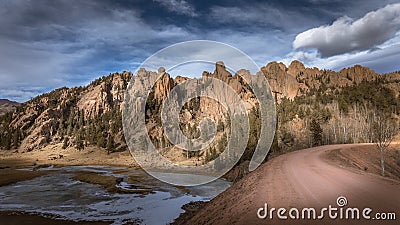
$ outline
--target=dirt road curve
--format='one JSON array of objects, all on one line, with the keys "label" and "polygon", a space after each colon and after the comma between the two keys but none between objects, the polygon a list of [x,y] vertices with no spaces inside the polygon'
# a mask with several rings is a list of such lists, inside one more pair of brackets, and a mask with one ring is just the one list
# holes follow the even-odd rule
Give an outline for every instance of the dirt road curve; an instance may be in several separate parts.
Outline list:
[{"label": "dirt road curve", "polygon": [[[362,145],[334,145],[314,148],[294,152],[277,157],[263,165],[254,172],[233,186],[204,207],[198,214],[190,220],[187,224],[396,224],[400,224],[400,182],[398,181],[344,166],[340,166],[338,162],[332,159],[336,151],[350,150]],[[268,209],[284,207],[288,210],[292,207],[298,208],[301,215],[301,210],[306,207],[315,207],[318,217],[322,208],[330,206],[339,208],[336,201],[339,196],[344,196],[347,200],[347,205],[343,209],[356,207],[360,209],[361,214],[363,209],[368,207],[373,210],[369,215],[373,218],[377,212],[396,212],[396,220],[365,220],[360,214],[361,220],[349,219],[341,219],[332,220],[326,211],[323,220],[295,220],[291,219],[283,220],[278,219],[276,212],[272,220],[268,217],[260,220],[257,216],[257,210],[268,203]],[[287,211],[285,216],[289,216]]]}]

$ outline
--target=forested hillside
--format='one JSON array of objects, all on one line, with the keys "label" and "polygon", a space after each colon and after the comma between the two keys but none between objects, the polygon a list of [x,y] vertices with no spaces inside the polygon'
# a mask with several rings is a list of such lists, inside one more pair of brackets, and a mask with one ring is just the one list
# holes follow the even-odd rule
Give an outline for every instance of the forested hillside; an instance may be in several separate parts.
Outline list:
[{"label": "forested hillside", "polygon": [[[278,122],[277,130],[271,153],[275,155],[294,150],[312,146],[339,143],[374,142],[374,127],[377,119],[383,117],[394,127],[398,127],[400,111],[400,76],[399,72],[380,75],[367,68],[356,66],[342,70],[338,72],[313,68],[306,68],[299,61],[295,61],[288,67],[281,63],[272,62],[261,69],[268,80],[277,102]],[[64,87],[39,96],[18,106],[15,110],[0,117],[0,149],[18,149],[22,151],[30,151],[39,149],[45,146],[62,143],[63,148],[83,149],[87,146],[96,146],[105,151],[122,151],[127,150],[122,127],[122,110],[125,91],[132,75],[129,71],[100,78],[85,87],[68,88]],[[198,135],[198,119],[191,118],[201,115],[195,112],[201,109],[211,115],[218,125],[216,142],[209,149],[197,154],[179,151],[175,156],[185,158],[196,158],[200,161],[211,161],[223,149],[229,136],[229,118],[223,116],[227,113],[216,102],[194,99],[183,108],[182,119],[186,125],[182,127],[185,134],[191,137]],[[223,80],[235,88],[240,96],[246,99],[249,105],[247,109],[250,113],[251,134],[243,161],[250,158],[258,140],[260,122],[258,109],[255,98],[242,80],[217,65],[214,73],[203,73],[203,76],[209,76]],[[170,78],[167,73],[157,84],[148,101],[149,115],[156,115],[164,98],[174,86],[188,79],[183,77]],[[172,147],[163,136],[158,117],[148,116],[146,121],[154,144],[166,151]],[[139,70],[145,75],[151,71]]]}]

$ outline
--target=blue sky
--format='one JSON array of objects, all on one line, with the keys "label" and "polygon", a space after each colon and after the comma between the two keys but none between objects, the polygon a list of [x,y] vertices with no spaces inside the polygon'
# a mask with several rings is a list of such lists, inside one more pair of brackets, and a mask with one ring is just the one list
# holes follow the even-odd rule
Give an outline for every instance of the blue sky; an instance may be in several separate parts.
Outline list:
[{"label": "blue sky", "polygon": [[306,0],[290,1],[284,0],[262,1],[246,0],[242,1],[142,0],[125,1],[97,0],[76,1],[72,0],[22,0],[6,1],[0,0],[0,97],[23,102],[41,93],[63,86],[86,85],[94,79],[112,72],[125,70],[134,71],[140,63],[157,51],[177,42],[204,39],[227,43],[241,50],[253,58],[260,67],[271,61],[281,61],[287,64],[296,59],[303,61],[308,66],[336,70],[357,64],[370,67],[380,73],[400,70],[398,59],[400,55],[400,6],[399,1],[356,0],[352,1],[332,0]]}]

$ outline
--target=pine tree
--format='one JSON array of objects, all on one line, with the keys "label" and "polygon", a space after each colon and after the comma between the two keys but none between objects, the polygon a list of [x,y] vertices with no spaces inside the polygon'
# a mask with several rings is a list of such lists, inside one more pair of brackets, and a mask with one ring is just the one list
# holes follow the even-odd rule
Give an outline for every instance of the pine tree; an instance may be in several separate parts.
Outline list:
[{"label": "pine tree", "polygon": [[59,122],[59,134],[62,138],[64,135],[64,117],[62,114]]},{"label": "pine tree", "polygon": [[312,135],[313,145],[314,146],[318,146],[322,144],[322,133],[323,131],[318,121],[314,119],[312,119],[310,126],[310,130]]},{"label": "pine tree", "polygon": [[220,132],[224,131],[224,122],[223,124],[222,120],[219,120],[217,127],[217,132]]},{"label": "pine tree", "polygon": [[70,115],[68,119],[67,131],[67,135],[70,135],[68,136],[72,135],[72,133],[74,129],[74,122],[75,114],[73,109],[71,109]]},{"label": "pine tree", "polygon": [[211,160],[209,161],[213,160],[218,157],[215,147],[212,147],[211,150],[211,156],[210,154]]},{"label": "pine tree", "polygon": [[4,143],[4,147],[6,150],[10,150],[11,148],[11,136],[8,130],[6,134],[5,133]]},{"label": "pine tree", "polygon": [[83,150],[84,148],[84,129],[82,128],[80,129],[79,130],[75,136],[76,136],[76,148],[79,150]]},{"label": "pine tree", "polygon": [[97,141],[96,143],[97,147],[105,148],[106,146],[106,140],[103,135],[103,134],[100,133],[97,137]]},{"label": "pine tree", "polygon": [[110,154],[113,150],[115,145],[114,140],[114,139],[110,134],[107,139],[107,143],[106,147],[107,149],[107,153]]},{"label": "pine tree", "polygon": [[85,149],[84,148],[83,140],[82,139],[80,135],[79,134],[76,138],[75,142],[76,146],[76,149],[81,150]]},{"label": "pine tree", "polygon": [[68,147],[68,142],[69,138],[68,137],[64,137],[63,145],[62,148],[65,149]]},{"label": "pine tree", "polygon": [[17,128],[13,133],[13,144],[14,148],[18,148],[20,143],[20,135],[21,137],[20,132],[21,131]]},{"label": "pine tree", "polygon": [[210,160],[211,162],[211,158],[208,148],[206,151],[205,159],[205,163],[209,162]]}]

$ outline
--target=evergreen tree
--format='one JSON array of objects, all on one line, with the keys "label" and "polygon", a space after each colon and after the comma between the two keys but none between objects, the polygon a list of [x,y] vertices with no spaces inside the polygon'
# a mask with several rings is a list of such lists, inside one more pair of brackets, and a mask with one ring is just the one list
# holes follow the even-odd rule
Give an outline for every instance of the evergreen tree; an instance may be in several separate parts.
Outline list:
[{"label": "evergreen tree", "polygon": [[97,138],[97,142],[96,143],[97,147],[105,148],[106,146],[106,140],[103,135],[103,134],[100,133]]},{"label": "evergreen tree", "polygon": [[85,135],[84,128],[82,127],[78,130],[76,127],[74,132],[75,140],[75,144],[77,149],[79,150],[83,150],[85,146],[84,143],[84,133]]},{"label": "evergreen tree", "polygon": [[5,134],[4,141],[4,147],[6,150],[10,150],[11,148],[11,136],[9,132],[9,131]]},{"label": "evergreen tree", "polygon": [[114,138],[110,135],[109,135],[107,139],[107,145],[106,143],[107,153],[110,154],[112,152],[115,146]]},{"label": "evergreen tree", "polygon": [[73,132],[74,128],[74,120],[75,114],[73,109],[71,109],[70,115],[68,119],[67,128],[67,135],[71,136]]},{"label": "evergreen tree", "polygon": [[64,135],[64,117],[62,114],[59,122],[59,134],[62,138]]},{"label": "evergreen tree", "polygon": [[76,149],[81,150],[85,149],[84,148],[84,144],[82,138],[82,136],[81,135],[77,135],[75,142],[76,146]]},{"label": "evergreen tree", "polygon": [[64,137],[63,145],[62,148],[65,149],[68,147],[68,143],[69,139],[68,137]]},{"label": "evergreen tree", "polygon": [[310,129],[312,136],[312,142],[313,146],[318,146],[322,144],[322,133],[323,131],[318,121],[314,119],[313,118],[310,125]]},{"label": "evergreen tree", "polygon": [[205,163],[209,162],[210,160],[211,162],[211,157],[209,151],[211,150],[207,149],[206,151],[205,158]]},{"label": "evergreen tree", "polygon": [[223,124],[222,120],[219,120],[217,127],[217,132],[220,132],[224,131],[224,122]]},{"label": "evergreen tree", "polygon": [[14,148],[18,148],[20,143],[20,135],[21,137],[20,132],[21,131],[17,128],[13,133],[13,144]]}]

